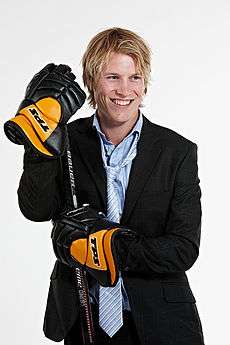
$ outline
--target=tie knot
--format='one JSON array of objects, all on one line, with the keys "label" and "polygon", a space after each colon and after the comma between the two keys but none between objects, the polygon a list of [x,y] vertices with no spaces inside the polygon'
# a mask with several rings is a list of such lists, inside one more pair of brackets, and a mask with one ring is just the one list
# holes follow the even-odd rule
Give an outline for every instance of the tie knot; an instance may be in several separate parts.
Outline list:
[{"label": "tie knot", "polygon": [[107,166],[106,168],[107,174],[107,178],[110,180],[115,180],[119,173],[121,168],[119,167],[121,166],[110,167],[112,166]]}]

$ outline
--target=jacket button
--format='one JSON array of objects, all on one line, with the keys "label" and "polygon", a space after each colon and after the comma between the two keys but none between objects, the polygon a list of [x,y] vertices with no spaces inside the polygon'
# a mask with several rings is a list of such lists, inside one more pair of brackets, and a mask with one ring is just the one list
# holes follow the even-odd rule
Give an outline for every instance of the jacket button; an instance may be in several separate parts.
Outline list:
[{"label": "jacket button", "polygon": [[125,272],[129,271],[129,267],[127,265],[124,269],[124,271],[127,271]]}]

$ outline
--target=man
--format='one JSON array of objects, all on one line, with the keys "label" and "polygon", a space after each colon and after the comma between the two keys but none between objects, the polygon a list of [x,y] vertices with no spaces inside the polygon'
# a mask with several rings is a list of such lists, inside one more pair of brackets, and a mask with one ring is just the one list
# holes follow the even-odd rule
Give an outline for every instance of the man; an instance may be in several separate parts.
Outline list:
[{"label": "man", "polygon": [[[89,92],[89,102],[96,110],[93,116],[76,120],[68,124],[68,129],[78,201],[80,205],[88,204],[95,209],[104,212],[110,220],[133,232],[136,236],[115,238],[116,258],[119,264],[119,278],[115,286],[110,288],[112,293],[120,283],[120,289],[116,295],[122,294],[122,310],[121,321],[112,334],[105,326],[101,317],[103,288],[89,271],[88,277],[97,344],[118,344],[197,345],[204,344],[201,324],[195,301],[185,272],[195,263],[199,253],[201,218],[200,191],[197,164],[197,145],[173,131],[150,122],[140,111],[142,101],[147,91],[150,72],[150,51],[143,39],[133,32],[119,28],[112,28],[99,33],[91,40],[83,57],[83,81]],[[24,161],[24,170],[18,191],[20,209],[25,216],[34,221],[45,221],[57,217],[69,201],[70,191],[66,193],[66,164],[65,153],[59,159],[50,159],[33,154],[32,149],[26,149]],[[59,258],[52,273],[44,324],[45,335],[56,342],[65,339],[65,345],[82,344],[80,332],[79,305],[74,284],[74,269]],[[116,308],[111,305],[109,314],[115,314]],[[108,174],[113,171],[113,178]],[[116,205],[111,213],[111,206]]]}]

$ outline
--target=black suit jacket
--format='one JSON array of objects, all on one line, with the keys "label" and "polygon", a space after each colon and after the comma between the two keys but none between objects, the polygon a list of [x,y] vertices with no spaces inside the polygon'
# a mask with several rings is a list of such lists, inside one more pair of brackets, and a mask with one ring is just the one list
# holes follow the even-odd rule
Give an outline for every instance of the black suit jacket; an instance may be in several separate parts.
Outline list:
[{"label": "black suit jacket", "polygon": [[[200,190],[197,163],[197,145],[172,130],[152,123],[145,116],[143,126],[137,148],[137,154],[132,164],[121,223],[139,234],[139,239],[128,243],[120,241],[118,245],[119,255],[123,264],[122,277],[138,332],[143,344],[178,344],[185,338],[185,344],[202,344],[202,329],[194,298],[185,272],[192,266],[198,257],[200,240],[201,218]],[[26,217],[34,221],[42,221],[54,218],[67,202],[64,198],[65,163],[65,159],[58,160],[34,159],[25,155],[24,170],[18,191],[20,209]],[[106,211],[106,174],[103,167],[100,144],[96,131],[92,126],[93,117],[75,120],[68,126],[79,204],[88,203],[99,210]],[[62,341],[78,316],[79,306],[75,289],[72,269],[60,262],[56,262],[51,278],[44,323],[45,336],[55,341]]]}]

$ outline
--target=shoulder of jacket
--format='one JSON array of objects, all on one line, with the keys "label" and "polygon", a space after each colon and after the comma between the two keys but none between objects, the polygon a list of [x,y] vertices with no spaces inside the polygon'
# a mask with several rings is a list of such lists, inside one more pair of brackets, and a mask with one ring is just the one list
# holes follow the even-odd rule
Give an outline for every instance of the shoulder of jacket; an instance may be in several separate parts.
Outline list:
[{"label": "shoulder of jacket", "polygon": [[187,151],[191,148],[193,147],[197,148],[197,144],[191,140],[185,137],[179,133],[172,129],[158,124],[154,123],[147,119],[147,121],[149,124],[152,131],[153,139],[156,134],[158,138],[161,141],[162,145],[168,148],[174,149],[182,151]]},{"label": "shoulder of jacket", "polygon": [[67,124],[68,131],[71,133],[74,131],[84,132],[92,125],[93,117],[94,116],[91,116],[87,117],[77,118],[77,119],[72,121]]}]

